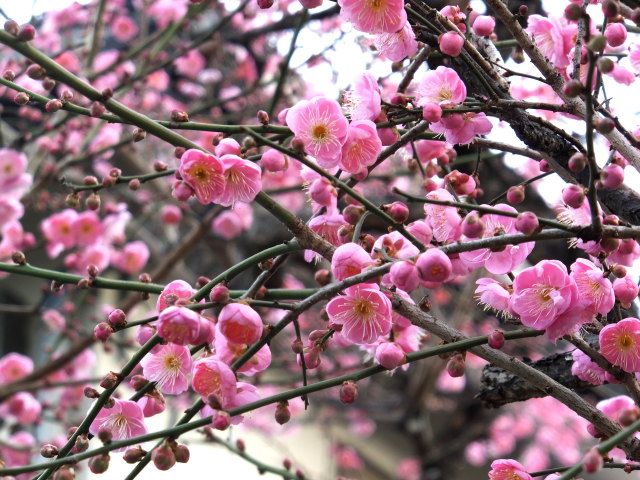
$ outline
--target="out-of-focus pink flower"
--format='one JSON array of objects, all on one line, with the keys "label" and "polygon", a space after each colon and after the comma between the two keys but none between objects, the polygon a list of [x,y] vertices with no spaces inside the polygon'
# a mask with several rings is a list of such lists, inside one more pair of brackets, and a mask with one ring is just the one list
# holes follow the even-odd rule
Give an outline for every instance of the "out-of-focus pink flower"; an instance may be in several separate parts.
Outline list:
[{"label": "out-of-focus pink flower", "polygon": [[608,74],[613,77],[615,81],[619,83],[627,86],[633,84],[636,80],[636,76],[630,71],[617,63],[614,63],[614,69]]},{"label": "out-of-focus pink flower", "polygon": [[[89,432],[96,436],[100,430],[106,430],[110,432],[113,440],[122,440],[146,434],[147,430],[144,420],[142,409],[136,402],[124,400],[114,399],[115,403],[114,406],[108,409],[103,407],[99,412],[89,427]],[[124,451],[126,447],[123,447],[115,451]]]},{"label": "out-of-focus pink flower", "polygon": [[21,152],[7,148],[0,148],[0,191],[4,194],[13,188],[16,184],[20,183],[21,180],[26,171],[27,164],[28,162],[26,156]]},{"label": "out-of-focus pink flower", "polygon": [[193,370],[192,385],[194,390],[204,398],[213,393],[217,395],[222,403],[223,407],[228,403],[232,401],[236,393],[236,377],[232,370],[223,362],[212,357],[206,357],[195,362]]},{"label": "out-of-focus pink flower", "polygon": [[627,372],[632,373],[640,371],[640,320],[630,317],[622,320],[617,323],[608,325],[601,330],[599,335],[600,345],[600,351],[605,358],[614,365],[618,366]]},{"label": "out-of-focus pink flower", "polygon": [[482,135],[490,133],[492,129],[492,125],[484,113],[479,113],[468,112],[460,114],[454,114],[442,117],[440,121],[429,125],[432,132],[444,134],[447,141],[452,144],[457,144],[464,145],[472,142],[477,135]]},{"label": "out-of-focus pink flower", "polygon": [[636,407],[635,402],[629,397],[625,395],[621,395],[613,397],[601,401],[596,404],[596,408],[609,418],[616,422],[620,423],[619,417],[622,412]]},{"label": "out-of-focus pink flower", "polygon": [[379,289],[376,284],[359,284],[345,289],[344,295],[333,298],[327,305],[326,310],[329,317],[332,322],[343,326],[341,333],[346,339],[358,344],[367,343],[373,343],[379,336],[388,334],[391,328],[391,302]]},{"label": "out-of-focus pink flower", "polygon": [[[162,311],[169,306],[174,304],[176,300],[182,299],[187,300],[196,293],[196,290],[191,287],[185,280],[173,280],[167,284],[159,296],[157,300],[156,306],[158,313]],[[166,300],[168,295],[174,296],[174,302],[168,305]]]},{"label": "out-of-focus pink flower", "polygon": [[466,87],[455,70],[440,65],[436,70],[431,70],[425,73],[420,80],[417,87],[416,94],[420,106],[429,103],[435,103],[443,107],[450,107],[464,101],[466,97]]},{"label": "out-of-focus pink flower", "polygon": [[332,258],[332,264],[331,269],[336,281],[341,281],[351,276],[357,275],[363,271],[369,266],[373,264],[373,261],[368,253],[358,244],[350,242],[340,246],[336,249]]},{"label": "out-of-focus pink flower", "polygon": [[352,121],[365,120],[374,121],[381,112],[381,105],[380,90],[376,80],[370,73],[366,72],[356,78],[354,85],[353,90],[345,91],[343,95],[343,108],[350,117]]},{"label": "out-of-focus pink flower", "polygon": [[102,233],[102,225],[96,211],[88,210],[77,215],[73,220],[72,227],[73,233],[76,239],[76,244],[80,246],[86,246],[95,243],[100,237]]},{"label": "out-of-focus pink flower", "polygon": [[138,27],[134,20],[128,16],[124,15],[119,15],[112,20],[109,24],[110,29],[114,37],[118,41],[123,43],[127,42],[133,38],[138,34]]},{"label": "out-of-focus pink flower", "polygon": [[32,372],[34,367],[33,362],[29,357],[18,353],[12,352],[0,358],[0,385],[2,385],[14,382],[26,376]]},{"label": "out-of-focus pink flower", "polygon": [[306,152],[316,158],[319,165],[325,168],[334,168],[339,162],[343,145],[347,139],[348,129],[348,123],[342,112],[340,105],[336,102],[322,97],[315,97],[310,100],[302,100],[288,110],[286,117],[286,122],[296,136],[303,142]]},{"label": "out-of-focus pink flower", "polygon": [[142,359],[141,364],[144,376],[149,380],[157,383],[158,388],[162,393],[173,394],[178,394],[183,392],[188,389],[189,384],[188,379],[192,366],[192,361],[190,352],[187,347],[172,343],[160,347],[157,352],[150,352]]},{"label": "out-of-focus pink flower", "polygon": [[224,211],[213,220],[212,225],[212,231],[226,240],[232,239],[236,237],[242,232],[249,229],[253,222],[253,210],[250,205],[243,203],[236,203],[232,209]]},{"label": "out-of-focus pink flower", "polygon": [[42,313],[42,318],[45,323],[52,331],[57,332],[63,332],[65,325],[65,320],[63,316],[59,311],[52,309],[47,309]]},{"label": "out-of-focus pink flower", "polygon": [[117,252],[113,255],[112,260],[113,265],[124,272],[131,274],[136,273],[142,270],[146,264],[150,254],[148,247],[143,241],[135,241],[126,244],[120,252]]},{"label": "out-of-focus pink flower", "polygon": [[187,185],[192,188],[199,202],[203,204],[214,203],[224,189],[225,179],[223,173],[224,168],[219,159],[211,155],[195,149],[189,149],[182,155],[179,170],[180,174]]},{"label": "out-of-focus pink flower", "polygon": [[407,22],[407,17],[404,8],[404,2],[401,0],[339,0],[339,4],[341,8],[340,15],[347,21],[353,23],[356,29],[363,32],[372,34],[389,33],[393,33],[402,29]]},{"label": "out-of-focus pink flower", "polygon": [[40,418],[42,407],[40,403],[31,393],[25,392],[20,392],[11,396],[6,403],[8,413],[13,416],[20,423],[26,425],[36,423]]},{"label": "out-of-focus pink flower", "polygon": [[231,342],[239,344],[251,345],[257,342],[261,337],[263,330],[263,323],[259,314],[247,304],[237,302],[228,304],[222,309],[218,317],[218,322],[217,327],[222,335]]},{"label": "out-of-focus pink flower", "polygon": [[417,51],[418,45],[412,28],[407,21],[402,29],[392,33],[382,33],[374,37],[374,44],[377,50],[393,62],[398,62],[407,57],[412,57]]},{"label": "out-of-focus pink flower", "polygon": [[354,174],[366,171],[366,168],[374,164],[382,149],[382,143],[377,133],[376,125],[371,120],[355,120],[349,126],[349,131],[347,139],[342,148],[342,152],[341,159],[339,164],[341,169]]},{"label": "out-of-focus pink flower", "polygon": [[532,38],[542,53],[553,63],[556,68],[562,68],[567,67],[570,63],[570,53],[574,45],[574,36],[577,30],[577,24],[568,24],[565,18],[544,17],[540,15],[535,14],[528,16],[528,26],[526,30]]},{"label": "out-of-focus pink flower", "polygon": [[509,459],[499,459],[492,462],[489,477],[490,480],[533,480],[533,479],[519,462]]},{"label": "out-of-focus pink flower", "polygon": [[42,221],[41,228],[48,243],[47,248],[50,257],[55,257],[64,249],[74,247],[76,240],[73,228],[73,224],[78,215],[76,211],[71,209],[66,209],[58,213],[52,215]]},{"label": "out-of-focus pink flower", "polygon": [[169,342],[181,345],[190,344],[198,336],[200,327],[200,315],[193,310],[180,306],[170,306],[160,312],[157,323],[157,332],[159,336]]}]

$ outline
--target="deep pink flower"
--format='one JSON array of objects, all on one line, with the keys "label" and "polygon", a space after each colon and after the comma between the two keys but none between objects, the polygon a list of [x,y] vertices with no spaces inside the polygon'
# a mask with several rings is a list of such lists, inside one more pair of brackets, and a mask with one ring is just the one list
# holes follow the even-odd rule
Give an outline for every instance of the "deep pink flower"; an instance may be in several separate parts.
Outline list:
[{"label": "deep pink flower", "polygon": [[464,39],[461,35],[453,31],[449,31],[442,34],[438,37],[438,42],[440,51],[444,54],[449,56],[456,57],[460,54],[464,45]]},{"label": "deep pink flower", "polygon": [[425,73],[420,80],[416,92],[416,96],[420,106],[430,103],[435,103],[443,107],[450,107],[456,104],[461,103],[466,99],[466,87],[455,70],[440,65],[436,70],[431,70]]},{"label": "deep pink flower", "polygon": [[373,261],[368,253],[358,244],[350,242],[340,246],[336,249],[332,257],[331,268],[333,275],[336,281],[341,281],[347,278],[358,274],[362,272],[369,266],[373,264]]},{"label": "deep pink flower", "polygon": [[571,369],[571,374],[594,385],[602,385],[606,379],[606,371],[588,357],[585,353],[577,349],[572,352],[573,363]]},{"label": "deep pink flower", "polygon": [[141,364],[144,376],[149,380],[157,383],[158,388],[162,393],[173,394],[178,394],[183,392],[188,389],[189,384],[188,379],[192,366],[192,361],[190,352],[187,347],[171,343],[160,347],[158,351],[149,353],[142,359]]},{"label": "deep pink flower", "polygon": [[190,344],[199,335],[200,323],[200,315],[195,311],[182,306],[170,306],[160,312],[157,323],[157,332],[159,336],[169,342],[182,345]]},{"label": "deep pink flower", "polygon": [[370,73],[366,72],[356,78],[353,89],[343,93],[343,109],[345,109],[352,121],[365,120],[373,121],[380,115],[381,109],[381,105],[380,90],[376,80]]},{"label": "deep pink flower", "polygon": [[607,42],[611,47],[618,47],[623,45],[626,40],[627,36],[627,30],[624,23],[608,23],[605,30],[604,35]]},{"label": "deep pink flower", "polygon": [[340,105],[335,101],[320,97],[315,97],[310,100],[302,100],[288,110],[286,117],[286,122],[296,136],[303,142],[306,152],[316,158],[318,164],[324,168],[334,168],[339,162],[343,145],[347,139],[348,129],[348,123],[342,112]]},{"label": "deep pink flower", "polygon": [[601,330],[599,335],[600,345],[600,351],[605,358],[614,365],[618,366],[627,372],[632,373],[640,371],[640,320],[630,317],[613,324],[607,325]]},{"label": "deep pink flower", "polygon": [[215,203],[225,206],[231,206],[238,202],[251,202],[262,188],[261,179],[261,170],[259,166],[253,162],[241,158],[235,155],[223,155],[220,159],[224,169],[224,186],[222,192],[214,200]]},{"label": "deep pink flower", "polygon": [[179,171],[185,183],[194,190],[196,197],[200,203],[205,204],[214,203],[223,191],[225,184],[225,179],[223,173],[224,168],[219,159],[210,154],[194,149],[188,149],[182,156]]},{"label": "deep pink flower", "polygon": [[603,275],[603,271],[590,261],[585,259],[579,259],[571,265],[571,276],[574,280],[578,288],[578,293],[582,307],[590,310],[594,314],[599,313],[605,315],[613,308],[615,300],[614,290],[611,282]]},{"label": "deep pink flower", "polygon": [[[99,431],[104,429],[110,432],[113,440],[122,440],[146,434],[147,430],[144,420],[144,416],[141,408],[136,402],[124,400],[114,399],[115,403],[113,407],[108,409],[103,407],[99,412],[89,428],[89,432],[94,435],[97,435]],[[115,451],[124,451],[127,447],[123,447]]]},{"label": "deep pink flower", "polygon": [[341,8],[340,15],[347,21],[353,23],[355,28],[360,31],[371,34],[390,33],[396,32],[403,28],[407,21],[407,17],[404,8],[404,2],[401,0],[339,0],[339,4]]},{"label": "deep pink flower", "polygon": [[239,344],[251,345],[257,342],[261,337],[263,330],[263,323],[259,314],[247,304],[238,302],[228,304],[222,309],[218,317],[218,322],[217,326],[221,334],[223,335],[231,342]]},{"label": "deep pink flower", "polygon": [[620,302],[623,308],[630,308],[630,304],[637,298],[639,292],[639,288],[636,282],[629,276],[615,279],[613,283],[613,288],[616,299]]},{"label": "deep pink flower", "polygon": [[[483,266],[490,272],[497,275],[509,273],[519,266],[524,261],[534,248],[536,242],[528,242],[522,244],[506,246],[503,251],[493,251],[490,249],[480,249],[459,254],[460,258],[465,264],[471,268],[478,268]],[[488,214],[482,216],[482,221],[485,226],[482,238],[488,238],[506,234],[518,233],[515,227],[516,218],[504,216],[496,214]],[[517,211],[512,207],[505,204],[496,204],[495,208],[507,212],[515,213]]]},{"label": "deep pink flower", "polygon": [[343,170],[354,174],[364,172],[366,173],[366,168],[374,164],[382,150],[382,143],[377,133],[376,125],[371,120],[358,120],[352,122],[349,126],[348,136],[342,148],[342,153],[339,165]]},{"label": "deep pink flower", "polygon": [[196,290],[191,287],[185,280],[174,280],[167,284],[159,296],[157,300],[156,308],[159,313],[169,306],[166,301],[167,296],[171,295],[175,297],[171,305],[175,304],[175,300],[182,299],[187,300],[196,293]]},{"label": "deep pink flower", "polygon": [[115,38],[120,42],[127,42],[136,36],[138,32],[138,28],[134,20],[128,16],[124,15],[119,15],[112,20],[109,24],[112,33]]},{"label": "deep pink flower", "polygon": [[213,393],[218,396],[224,407],[226,403],[231,402],[236,394],[236,377],[232,370],[223,362],[213,357],[206,357],[195,362],[193,371],[192,384],[194,390],[204,398]]},{"label": "deep pink flower", "polygon": [[418,45],[413,30],[408,22],[401,29],[393,33],[382,33],[374,37],[374,44],[377,50],[393,62],[398,62],[407,57],[412,57],[417,51]]},{"label": "deep pink flower", "polygon": [[513,283],[514,292],[510,299],[510,309],[519,316],[523,325],[541,330],[546,329],[562,314],[570,309],[575,308],[578,302],[578,290],[573,280],[568,274],[565,266],[557,260],[543,260],[535,266],[523,270],[516,278]]},{"label": "deep pink flower", "polygon": [[416,260],[415,264],[420,278],[428,288],[434,288],[439,284],[446,281],[452,275],[452,266],[451,261],[447,255],[438,248],[430,248],[419,256]]},{"label": "deep pink flower", "polygon": [[574,45],[574,36],[577,30],[577,24],[568,24],[564,17],[559,18],[547,17],[535,14],[528,16],[528,24],[527,31],[543,54],[553,63],[556,68],[562,68],[567,67],[570,63],[570,53]]},{"label": "deep pink flower", "polygon": [[461,114],[454,114],[443,117],[439,122],[430,124],[430,128],[433,132],[444,134],[447,141],[452,144],[458,144],[463,145],[471,143],[477,135],[482,135],[490,133],[492,129],[492,125],[484,113],[478,113],[469,112]]},{"label": "deep pink flower", "polygon": [[492,480],[534,480],[533,479],[519,462],[509,459],[500,459],[492,462],[491,466],[491,470],[489,473],[489,479]]},{"label": "deep pink flower", "polygon": [[[215,338],[215,347],[216,357],[228,365],[230,365],[247,351],[250,345],[233,343],[228,341],[219,331]],[[271,351],[268,345],[264,345],[246,362],[238,370],[238,372],[248,376],[254,375],[266,369],[271,363],[272,358]]]},{"label": "deep pink flower", "polygon": [[326,310],[331,322],[343,326],[341,332],[344,337],[357,344],[367,343],[373,343],[379,336],[388,334],[391,328],[391,302],[379,289],[376,284],[360,284],[346,288],[343,295],[333,298],[327,305]]}]

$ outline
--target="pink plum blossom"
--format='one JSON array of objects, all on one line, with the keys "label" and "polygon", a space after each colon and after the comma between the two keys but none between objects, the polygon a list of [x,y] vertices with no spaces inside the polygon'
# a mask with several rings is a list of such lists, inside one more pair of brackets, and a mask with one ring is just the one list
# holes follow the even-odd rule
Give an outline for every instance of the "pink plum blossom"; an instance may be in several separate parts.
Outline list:
[{"label": "pink plum blossom", "polygon": [[356,78],[353,89],[343,93],[343,107],[352,121],[366,120],[373,121],[381,114],[381,105],[380,90],[376,80],[370,73],[366,72]]},{"label": "pink plum blossom", "polygon": [[48,243],[47,248],[50,257],[54,258],[64,249],[73,247],[76,243],[76,238],[73,226],[78,214],[75,210],[70,209],[66,209],[58,213],[52,215],[42,221],[41,228]]},{"label": "pink plum blossom", "polygon": [[251,161],[245,160],[235,155],[223,155],[220,159],[224,169],[224,187],[221,193],[215,199],[215,203],[225,206],[231,206],[238,202],[251,202],[260,191],[262,187],[261,182],[261,170],[259,166]]},{"label": "pink plum blossom", "polygon": [[118,41],[123,42],[127,42],[133,38],[138,34],[138,28],[134,20],[129,17],[125,15],[119,15],[112,20],[109,24],[111,31],[113,35]]},{"label": "pink plum blossom", "polygon": [[484,113],[478,113],[469,112],[461,114],[454,114],[443,117],[440,121],[430,125],[430,129],[434,132],[444,134],[447,141],[452,144],[458,144],[463,145],[471,143],[477,135],[484,135],[490,133],[492,129],[492,125]]},{"label": "pink plum blossom", "polygon": [[75,243],[80,246],[90,245],[96,242],[100,237],[102,233],[102,225],[96,212],[88,210],[77,215],[72,222],[72,228],[76,241]]},{"label": "pink plum blossom", "polygon": [[596,404],[596,408],[609,418],[616,422],[620,422],[619,420],[620,414],[626,410],[632,409],[636,407],[635,402],[629,397],[625,395],[618,395],[601,401]]},{"label": "pink plum blossom", "polygon": [[430,103],[435,103],[443,107],[450,107],[463,102],[466,98],[466,87],[455,70],[443,66],[439,66],[434,70],[430,70],[422,76],[417,87],[416,94],[420,106]]},{"label": "pink plum blossom", "polygon": [[163,412],[166,408],[166,401],[164,397],[157,389],[154,389],[149,392],[144,394],[137,402],[141,409],[145,418],[151,417],[158,414]]},{"label": "pink plum blossom", "polygon": [[[462,219],[458,213],[456,208],[426,203],[424,208],[428,225],[432,228],[434,239],[439,242],[450,242],[458,240],[461,234],[461,223]],[[455,201],[453,195],[444,189],[437,189],[427,194],[427,198],[442,201]]]},{"label": "pink plum blossom", "polygon": [[340,14],[344,20],[353,23],[355,28],[360,31],[371,34],[390,33],[396,32],[403,28],[407,21],[407,17],[404,8],[404,3],[400,0],[339,0],[339,4],[341,8]]},{"label": "pink plum blossom", "polygon": [[535,14],[528,16],[528,24],[527,31],[543,54],[551,61],[556,68],[562,68],[567,67],[570,63],[570,53],[574,45],[574,36],[577,30],[577,24],[568,24],[564,17],[557,18],[551,17],[546,17]]},{"label": "pink plum blossom", "polygon": [[231,342],[239,344],[251,345],[257,342],[261,338],[263,330],[263,323],[259,314],[252,308],[248,305],[240,302],[226,304],[218,316],[218,322],[217,327],[222,335]]},{"label": "pink plum blossom", "polygon": [[597,313],[605,315],[613,308],[615,300],[614,290],[611,282],[604,276],[603,271],[590,261],[585,259],[579,259],[571,265],[571,276],[574,280],[578,288],[579,298],[583,308],[588,308],[594,315]]},{"label": "pink plum blossom", "polygon": [[452,266],[451,261],[447,255],[438,248],[430,248],[418,257],[415,264],[420,278],[428,288],[434,288],[439,284],[446,281],[452,275]]},{"label": "pink plum blossom", "polygon": [[124,272],[132,274],[139,272],[144,268],[150,255],[149,249],[145,243],[141,241],[135,241],[126,244],[120,252],[117,252],[113,255],[112,260],[113,265]]},{"label": "pink plum blossom", "polygon": [[[220,333],[215,336],[215,347],[216,357],[228,365],[230,365],[247,351],[250,345],[233,343],[229,341]],[[263,345],[257,352],[238,369],[238,372],[248,376],[254,375],[259,372],[264,371],[271,363],[272,358],[271,351],[268,345]]]},{"label": "pink plum blossom", "polygon": [[296,136],[303,142],[306,152],[316,158],[320,166],[324,168],[331,168],[337,165],[340,159],[342,148],[347,138],[348,132],[348,123],[342,112],[340,105],[335,101],[320,97],[315,97],[310,100],[302,100],[288,110],[286,117],[286,122]]},{"label": "pink plum blossom", "polygon": [[392,33],[383,33],[374,36],[374,44],[376,49],[393,62],[398,62],[407,57],[412,57],[417,51],[418,45],[413,30],[408,22],[399,30]]},{"label": "pink plum blossom", "polygon": [[614,365],[618,366],[627,372],[632,373],[640,371],[640,320],[630,317],[622,320],[617,323],[608,325],[601,330],[599,335],[600,345],[600,351],[605,358]]},{"label": "pink plum blossom", "polygon": [[178,394],[183,392],[188,389],[189,384],[188,379],[192,366],[192,361],[190,352],[187,347],[171,343],[162,346],[155,352],[150,352],[142,359],[141,364],[144,376],[150,381],[157,382],[157,386],[162,393],[171,394]]},{"label": "pink plum blossom", "polygon": [[177,300],[182,299],[187,300],[197,292],[185,280],[173,280],[167,284],[157,299],[156,308],[159,313],[169,306],[174,304],[175,301],[170,304],[168,304],[166,300],[168,295],[172,295]]},{"label": "pink plum blossom", "polygon": [[225,185],[225,178],[223,174],[224,167],[221,161],[216,157],[210,154],[194,149],[189,149],[182,155],[179,170],[181,176],[184,181],[195,193],[196,197],[200,203],[205,204],[214,203],[221,194]]},{"label": "pink plum blossom", "polygon": [[500,459],[492,462],[489,477],[490,480],[533,480],[533,479],[519,462],[509,459]]},{"label": "pink plum blossom", "polygon": [[28,375],[33,371],[34,367],[33,361],[28,357],[18,353],[12,352],[0,358],[0,385],[3,385],[14,382]]},{"label": "pink plum blossom", "polygon": [[464,39],[461,35],[453,31],[449,31],[442,34],[438,37],[438,42],[440,51],[444,54],[449,56],[456,57],[460,54],[464,45]]},{"label": "pink plum blossom", "polygon": [[487,307],[499,312],[507,312],[509,307],[509,301],[511,293],[507,286],[491,278],[481,278],[476,281],[477,286],[475,293],[479,302]]},{"label": "pink plum blossom", "polygon": [[192,385],[194,390],[200,395],[205,398],[210,394],[214,393],[218,396],[224,407],[227,403],[232,401],[236,393],[236,377],[232,370],[223,362],[213,357],[205,357],[195,362],[193,370]]},{"label": "pink plum blossom", "polygon": [[52,309],[46,309],[42,314],[42,318],[45,323],[52,331],[57,332],[63,332],[65,325],[65,319],[63,315],[59,311]]},{"label": "pink plum blossom", "polygon": [[341,333],[346,339],[358,344],[369,344],[374,342],[379,336],[388,334],[391,328],[391,302],[379,289],[376,284],[359,284],[345,289],[344,294],[334,298],[327,304],[326,310],[331,322],[343,326]]},{"label": "pink plum blossom", "polygon": [[613,283],[613,288],[615,297],[621,304],[623,308],[630,308],[631,303],[637,298],[639,292],[639,288],[636,282],[629,276],[615,279]]},{"label": "pink plum blossom", "polygon": [[378,363],[384,367],[391,370],[401,365],[406,359],[403,349],[397,344],[393,342],[382,342],[377,346],[375,353],[375,358]]},{"label": "pink plum blossom", "polygon": [[[107,409],[103,407],[99,412],[89,427],[89,432],[96,436],[100,430],[106,430],[110,432],[114,441],[127,439],[146,434],[147,430],[144,420],[142,409],[136,402],[125,400],[114,399],[115,403],[113,407]],[[124,451],[126,447],[123,447],[115,451]]]},{"label": "pink plum blossom", "polygon": [[350,124],[347,138],[342,148],[342,154],[339,164],[340,168],[350,173],[358,174],[356,173],[366,172],[366,168],[374,164],[382,150],[382,143],[377,134],[376,124],[369,120],[356,120]]},{"label": "pink plum blossom", "polygon": [[160,312],[157,323],[157,332],[159,336],[169,342],[181,345],[190,344],[199,335],[200,323],[200,315],[195,311],[182,306],[170,306]]},{"label": "pink plum blossom", "polygon": [[332,257],[331,268],[333,275],[336,281],[341,281],[347,278],[358,274],[362,272],[369,266],[373,264],[373,261],[368,253],[358,244],[350,242],[340,246],[336,249]]},{"label": "pink plum blossom", "polygon": [[410,261],[401,261],[393,263],[390,269],[389,274],[392,284],[395,285],[403,291],[410,292],[417,288],[420,284],[420,278],[418,274],[418,271],[414,263]]},{"label": "pink plum blossom", "polygon": [[578,349],[575,349],[572,354],[573,363],[571,369],[571,374],[594,385],[602,385],[606,379],[606,371],[594,362],[585,353]]}]

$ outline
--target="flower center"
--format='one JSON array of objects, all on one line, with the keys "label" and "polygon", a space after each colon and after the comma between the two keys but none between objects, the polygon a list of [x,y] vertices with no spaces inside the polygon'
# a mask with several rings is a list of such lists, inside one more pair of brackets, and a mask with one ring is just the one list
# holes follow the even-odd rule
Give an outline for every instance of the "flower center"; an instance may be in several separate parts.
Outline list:
[{"label": "flower center", "polygon": [[208,179],[208,175],[207,170],[201,167],[196,167],[192,169],[191,173],[194,177],[198,179],[198,180],[205,181]]},{"label": "flower center", "polygon": [[361,298],[354,303],[353,309],[359,316],[364,317],[370,317],[374,311],[374,307],[372,303],[368,300]]},{"label": "flower center", "polygon": [[178,370],[180,366],[180,361],[176,355],[168,355],[165,359],[165,365],[167,369],[172,370]]},{"label": "flower center", "polygon": [[322,124],[318,124],[313,127],[313,128],[311,132],[312,137],[317,141],[320,142],[324,142],[327,138],[329,134],[329,131],[326,125]]},{"label": "flower center", "polygon": [[634,341],[631,335],[627,333],[622,333],[618,338],[617,342],[619,349],[624,350],[628,350],[634,347]]},{"label": "flower center", "polygon": [[383,8],[384,4],[384,0],[369,0],[368,4],[369,8],[376,10],[379,10]]}]

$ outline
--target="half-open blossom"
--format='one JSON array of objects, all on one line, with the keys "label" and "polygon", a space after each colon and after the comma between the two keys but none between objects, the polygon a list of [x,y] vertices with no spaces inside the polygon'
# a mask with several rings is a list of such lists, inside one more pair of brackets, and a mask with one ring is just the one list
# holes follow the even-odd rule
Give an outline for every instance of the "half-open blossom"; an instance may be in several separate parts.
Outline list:
[{"label": "half-open blossom", "polygon": [[349,126],[348,136],[342,148],[342,154],[339,164],[342,169],[350,173],[362,173],[368,167],[374,164],[382,149],[382,143],[377,133],[376,125],[371,120],[358,120],[352,122]]},{"label": "half-open blossom", "polygon": [[454,114],[442,117],[440,121],[429,125],[432,132],[444,134],[447,141],[452,144],[457,144],[464,145],[472,142],[477,135],[484,135],[490,133],[492,129],[492,125],[484,113],[478,113],[469,112],[461,114]]},{"label": "half-open blossom", "polygon": [[333,298],[327,305],[326,310],[331,322],[343,326],[341,332],[344,337],[357,344],[366,344],[373,343],[379,336],[388,334],[391,328],[391,302],[380,290],[376,284],[359,284],[354,286],[346,288],[343,295]]},{"label": "half-open blossom", "polygon": [[221,334],[225,336],[230,342],[249,345],[256,343],[261,337],[263,330],[263,323],[259,314],[252,308],[246,304],[240,302],[227,304],[221,311],[218,317],[218,322],[217,326]]},{"label": "half-open blossom", "polygon": [[407,57],[412,57],[417,51],[418,45],[411,25],[407,21],[403,28],[393,33],[382,33],[374,37],[374,44],[377,50],[393,62],[398,62]]},{"label": "half-open blossom", "polygon": [[614,280],[613,285],[614,293],[616,298],[621,304],[623,308],[630,308],[630,304],[637,298],[639,292],[639,288],[636,282],[629,276],[625,276]]},{"label": "half-open blossom", "polygon": [[578,300],[578,291],[574,281],[568,274],[565,265],[556,260],[543,260],[533,267],[523,270],[516,278],[513,283],[513,293],[510,299],[510,309],[519,315],[523,325],[542,330],[551,325],[558,317],[569,309],[574,308]]},{"label": "half-open blossom", "polygon": [[632,373],[640,371],[640,320],[630,317],[622,320],[617,323],[608,325],[601,330],[599,335],[600,347],[600,351],[605,358],[614,365],[618,366],[627,372]]},{"label": "half-open blossom", "polygon": [[251,202],[260,191],[262,187],[261,182],[261,170],[259,166],[253,162],[241,158],[235,155],[223,155],[220,159],[224,168],[224,186],[222,192],[215,199],[215,203],[225,206],[231,206],[238,202]]},{"label": "half-open blossom", "polygon": [[[184,280],[174,280],[167,284],[157,299],[156,307],[158,312],[160,312],[169,306],[174,304],[175,300],[182,299],[187,300],[197,292]],[[167,298],[170,294],[173,298],[173,302],[167,304]]]},{"label": "half-open blossom", "polygon": [[111,260],[114,266],[126,273],[132,274],[141,271],[144,267],[150,255],[149,249],[145,243],[141,241],[136,241],[125,244],[121,251],[117,252],[113,255]]},{"label": "half-open blossom", "polygon": [[225,179],[223,173],[224,168],[222,162],[216,157],[196,149],[189,149],[182,155],[179,170],[180,175],[186,184],[194,190],[196,197],[200,203],[205,204],[214,203],[224,189],[225,183]]},{"label": "half-open blossom", "polygon": [[407,21],[407,17],[404,8],[404,2],[401,0],[339,0],[339,4],[341,8],[340,15],[347,21],[353,23],[355,28],[360,31],[371,34],[388,33],[396,32],[403,28]]},{"label": "half-open blossom", "polygon": [[[146,434],[147,430],[144,420],[144,416],[141,408],[136,402],[125,400],[114,399],[115,403],[113,407],[107,409],[103,407],[99,412],[89,427],[89,432],[96,436],[100,430],[106,430],[110,432],[113,440],[122,440]],[[115,451],[123,451],[127,447],[124,447]]]},{"label": "half-open blossom", "polygon": [[440,66],[435,70],[431,70],[425,73],[420,80],[416,92],[416,96],[420,106],[430,103],[435,103],[443,107],[450,107],[456,104],[461,103],[466,99],[466,87],[455,70],[444,66]]},{"label": "half-open blossom", "polygon": [[316,158],[320,166],[324,168],[331,168],[336,166],[339,162],[343,144],[346,140],[348,132],[348,123],[342,112],[340,105],[336,101],[321,97],[315,97],[310,100],[302,100],[288,110],[286,117],[286,122],[296,136],[303,142],[306,152]]},{"label": "half-open blossom", "polygon": [[534,480],[526,471],[523,465],[514,460],[508,459],[499,459],[492,462],[490,471],[489,472],[489,480]]},{"label": "half-open blossom", "polygon": [[636,407],[635,403],[629,396],[623,395],[616,395],[618,396],[611,397],[601,401],[596,404],[596,408],[609,418],[616,422],[620,423],[620,415],[625,411]]},{"label": "half-open blossom", "polygon": [[185,345],[191,343],[198,336],[200,327],[200,315],[195,311],[182,306],[170,306],[162,311],[159,315],[157,323],[157,332],[159,336],[169,342],[181,345]]},{"label": "half-open blossom", "polygon": [[374,121],[379,115],[381,111],[381,105],[380,90],[376,80],[370,73],[366,72],[356,78],[354,82],[354,86],[352,90],[344,92],[343,97],[343,108],[350,117],[352,121],[365,120]]},{"label": "half-open blossom", "polygon": [[434,288],[439,284],[447,280],[452,275],[452,266],[451,261],[447,255],[438,248],[430,248],[419,256],[416,260],[415,264],[420,278],[428,288]]},{"label": "half-open blossom", "polygon": [[341,281],[351,276],[357,275],[366,269],[369,265],[373,264],[373,261],[368,253],[358,244],[350,242],[338,247],[333,254],[331,270],[336,281]]},{"label": "half-open blossom", "polygon": [[485,305],[485,308],[490,308],[500,312],[507,312],[509,307],[509,299],[511,294],[507,286],[491,278],[480,278],[475,282],[478,286],[475,291],[476,297],[481,304]]},{"label": "half-open blossom", "polygon": [[150,381],[157,382],[157,386],[161,392],[169,394],[178,394],[187,390],[189,384],[188,379],[192,366],[192,361],[190,352],[187,347],[171,343],[160,347],[156,352],[149,353],[142,359],[141,364],[144,376]]},{"label": "half-open blossom", "polygon": [[223,406],[232,400],[236,392],[236,377],[232,370],[223,362],[213,357],[206,357],[195,362],[193,370],[192,385],[194,390],[200,395],[205,398],[214,392],[219,398]]}]

